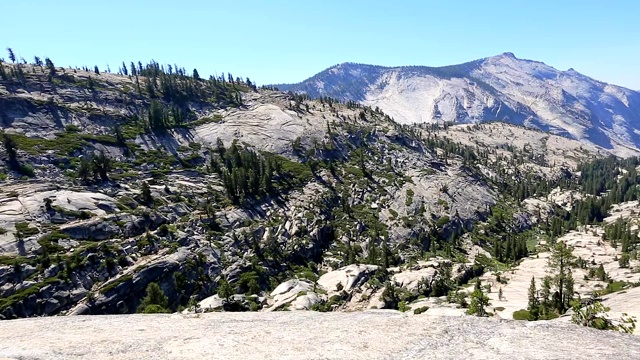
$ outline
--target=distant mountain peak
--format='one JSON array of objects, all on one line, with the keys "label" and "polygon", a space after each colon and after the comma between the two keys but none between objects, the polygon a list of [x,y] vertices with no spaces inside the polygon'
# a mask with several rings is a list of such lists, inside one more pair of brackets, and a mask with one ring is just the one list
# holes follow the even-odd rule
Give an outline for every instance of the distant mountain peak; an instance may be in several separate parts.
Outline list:
[{"label": "distant mountain peak", "polygon": [[623,153],[629,148],[637,150],[640,146],[640,109],[640,93],[631,90],[597,81],[572,69],[561,71],[538,61],[519,59],[510,51],[498,55],[461,64],[441,67],[415,66],[387,67],[353,63],[342,63],[326,70],[298,84],[278,85],[281,90],[306,93],[313,97],[328,96],[345,101],[357,101],[373,107],[377,106],[400,123],[447,122],[468,123],[498,120],[531,127],[581,140]]},{"label": "distant mountain peak", "polygon": [[499,57],[504,57],[508,58],[517,59],[517,57],[511,52],[505,52],[501,54],[500,53]]}]

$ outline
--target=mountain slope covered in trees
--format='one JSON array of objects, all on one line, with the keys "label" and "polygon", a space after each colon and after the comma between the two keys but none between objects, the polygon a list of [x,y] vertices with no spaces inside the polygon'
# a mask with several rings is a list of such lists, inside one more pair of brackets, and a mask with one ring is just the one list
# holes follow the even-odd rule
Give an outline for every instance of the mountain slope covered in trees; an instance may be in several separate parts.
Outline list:
[{"label": "mountain slope covered in trees", "polygon": [[[260,89],[249,80],[228,75],[203,80],[196,72],[157,63],[123,65],[118,73],[54,67],[52,60],[30,63],[1,62],[0,97],[1,134],[0,163],[0,317],[10,318],[63,314],[109,314],[166,312],[311,310],[338,311],[384,308],[419,314],[446,313],[551,319],[573,307],[578,315],[582,298],[636,286],[637,231],[635,214],[622,211],[638,200],[637,158],[622,159],[612,156],[609,149],[503,122],[476,124],[399,124],[381,110],[354,102]],[[518,300],[522,269],[543,259],[579,253],[575,240],[589,232],[597,235],[608,248],[607,258],[572,257],[560,268],[552,265],[549,279],[537,279],[554,297],[534,292],[531,305]],[[595,279],[580,289],[571,280],[581,271]],[[613,215],[622,213],[620,222],[610,224]]]}]

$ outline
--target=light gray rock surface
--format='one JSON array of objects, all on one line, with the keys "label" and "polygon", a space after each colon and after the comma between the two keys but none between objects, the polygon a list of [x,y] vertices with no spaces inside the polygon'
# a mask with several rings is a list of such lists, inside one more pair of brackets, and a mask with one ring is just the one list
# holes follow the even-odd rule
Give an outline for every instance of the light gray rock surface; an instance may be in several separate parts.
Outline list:
[{"label": "light gray rock surface", "polygon": [[330,294],[344,290],[349,291],[363,282],[365,282],[369,275],[373,274],[379,267],[375,265],[353,264],[327,273],[323,275],[318,279],[317,283],[328,291]]},{"label": "light gray rock surface", "polygon": [[421,282],[425,281],[428,283],[433,279],[437,271],[437,263],[432,262],[436,264],[430,264],[426,262],[422,262],[417,269],[412,269],[404,271],[397,273],[392,276],[392,280],[397,284],[409,290],[413,291],[418,289]]},{"label": "light gray rock surface", "polygon": [[604,356],[611,359],[637,359],[640,352],[640,339],[619,333],[600,331],[563,323],[539,322],[531,323],[469,317],[409,316],[396,312],[379,310],[358,313],[275,312],[271,313],[213,313],[197,315],[144,315],[56,317],[6,321],[0,322],[0,358],[19,359],[248,359],[466,359],[592,359]]},{"label": "light gray rock surface", "polygon": [[[320,298],[314,293],[312,293],[314,286],[311,282],[297,279],[292,279],[278,285],[270,294],[273,299],[273,304],[268,310],[274,310],[279,308],[283,305],[295,302],[295,306],[293,308],[297,310],[303,310],[308,309],[315,303],[319,302]],[[309,292],[311,296],[307,295]]]}]

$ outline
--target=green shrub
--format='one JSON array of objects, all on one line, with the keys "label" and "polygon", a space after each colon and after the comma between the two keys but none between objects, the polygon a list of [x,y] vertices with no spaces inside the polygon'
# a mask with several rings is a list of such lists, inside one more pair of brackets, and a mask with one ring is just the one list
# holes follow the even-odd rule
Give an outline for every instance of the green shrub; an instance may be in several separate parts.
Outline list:
[{"label": "green shrub", "polygon": [[29,236],[34,235],[39,233],[39,230],[36,228],[29,227],[29,224],[25,222],[20,222],[15,224],[16,231],[20,233],[21,235],[25,236]]},{"label": "green shrub", "polygon": [[530,321],[534,321],[535,319],[533,315],[527,310],[523,309],[522,309],[513,313],[513,319],[522,321],[523,320]]},{"label": "green shrub", "polygon": [[100,290],[101,293],[106,294],[114,289],[121,284],[125,282],[130,281],[133,279],[131,275],[124,275],[112,282],[102,287]]},{"label": "green shrub", "polygon": [[53,278],[49,278],[40,283],[34,285],[28,288],[22,290],[8,297],[4,298],[0,298],[0,311],[12,305],[17,302],[21,301],[32,295],[36,294],[44,287],[51,284],[58,283],[60,280],[54,277]]},{"label": "green shrub", "polygon": [[594,303],[583,308],[580,308],[580,304],[576,303],[573,307],[574,314],[572,316],[571,320],[575,324],[602,330],[612,330],[632,334],[636,327],[636,320],[632,317],[630,317],[623,313],[621,318],[616,321],[611,319],[608,313],[611,310],[598,301],[594,302]]},{"label": "green shrub", "polygon": [[349,166],[345,166],[344,169],[345,173],[348,174],[355,176],[357,178],[364,178],[364,174],[360,168]]},{"label": "green shrub", "polygon": [[618,261],[620,267],[623,268],[628,268],[630,264],[630,256],[629,254],[625,252],[620,257]]},{"label": "green shrub", "polygon": [[81,131],[79,127],[73,124],[69,124],[65,126],[65,131],[71,133],[77,133]]},{"label": "green shrub", "polygon": [[249,306],[249,311],[256,312],[254,311],[259,311],[262,307],[262,305],[256,302],[255,299],[251,298],[248,298]]},{"label": "green shrub", "polygon": [[327,301],[325,301],[312,305],[311,310],[313,311],[324,312],[328,312],[333,310],[334,305],[338,306],[343,305],[345,301],[342,296],[338,295],[334,295]]},{"label": "green shrub", "polygon": [[417,315],[421,314],[429,310],[429,308],[428,306],[424,306],[419,308],[418,308],[414,310],[414,314]]},{"label": "green shrub", "polygon": [[150,305],[146,305],[140,312],[146,314],[166,313],[170,312],[169,311],[161,306],[156,304],[148,304]]},{"label": "green shrub", "polygon": [[552,311],[545,315],[540,315],[538,318],[538,320],[552,320],[558,318],[559,318],[560,315],[556,312]]},{"label": "green shrub", "polygon": [[79,134],[78,136],[82,139],[87,141],[100,143],[106,145],[110,145],[115,146],[120,144],[116,137],[109,135],[104,135],[84,134]]},{"label": "green shrub", "polygon": [[203,117],[199,119],[186,123],[185,126],[191,128],[195,128],[195,127],[210,123],[217,123],[222,122],[223,118],[220,114],[216,114],[212,117]]},{"label": "green shrub", "polygon": [[411,206],[413,203],[413,199],[414,193],[412,189],[407,189],[406,192],[406,198],[405,205],[407,206]]},{"label": "green shrub", "polygon": [[[468,308],[469,305],[467,301],[467,294],[463,292],[454,290],[452,290],[447,293],[447,300],[449,303],[453,303],[457,304],[462,308]],[[434,297],[434,294],[430,295]]]},{"label": "green shrub", "polygon": [[58,244],[58,241],[62,239],[68,239],[69,237],[67,234],[63,233],[56,229],[38,239],[38,243],[42,246],[45,253],[54,253],[59,252],[64,250],[64,248]]},{"label": "green shrub", "polygon": [[4,256],[0,256],[0,265],[6,265],[13,266],[15,267],[23,264],[27,264],[34,265],[35,261],[26,257],[22,256],[21,256],[2,255]]},{"label": "green shrub", "polygon": [[300,183],[305,183],[313,177],[313,175],[309,169],[309,167],[303,164],[293,161],[281,156],[263,152],[263,156],[273,159],[278,162],[283,174],[288,175],[292,177]]},{"label": "green shrub", "polygon": [[402,312],[406,312],[412,309],[411,308],[411,307],[407,305],[405,301],[400,301],[398,304],[398,310]]},{"label": "green shrub", "polygon": [[441,206],[443,206],[444,209],[447,210],[449,209],[449,205],[447,201],[442,199],[438,199],[437,204]]},{"label": "green shrub", "polygon": [[63,133],[56,133],[56,138],[52,139],[32,138],[26,136],[22,134],[11,134],[11,138],[15,141],[18,149],[22,150],[31,155],[38,155],[50,150],[52,150],[62,154],[69,154],[77,150],[80,150],[86,142],[79,138],[78,134],[65,132]]},{"label": "green shrub", "polygon": [[598,294],[601,296],[609,294],[620,291],[628,287],[631,287],[632,284],[629,283],[624,281],[610,281],[607,285],[605,289],[598,291]]},{"label": "green shrub", "polygon": [[52,209],[57,212],[63,215],[85,220],[95,216],[95,214],[91,212],[84,210],[79,211],[77,210],[72,210],[64,208],[60,206],[52,206]]},{"label": "green shrub", "polygon": [[67,234],[63,234],[55,231],[51,233],[40,238],[37,242],[42,247],[44,254],[52,254],[64,251],[64,248],[57,243],[58,239],[68,238]]},{"label": "green shrub", "polygon": [[441,217],[440,217],[436,223],[436,226],[440,228],[444,226],[449,223],[450,219],[449,216],[445,215]]}]

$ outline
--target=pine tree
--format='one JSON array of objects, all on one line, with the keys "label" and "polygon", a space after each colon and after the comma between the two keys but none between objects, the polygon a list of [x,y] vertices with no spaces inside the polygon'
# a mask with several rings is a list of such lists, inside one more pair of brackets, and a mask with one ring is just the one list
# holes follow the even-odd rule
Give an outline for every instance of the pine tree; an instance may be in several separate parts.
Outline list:
[{"label": "pine tree", "polygon": [[156,101],[157,100],[152,100],[151,105],[148,111],[148,120],[149,128],[153,130],[161,130],[166,129],[166,125],[165,118],[164,109],[160,102]]},{"label": "pine tree", "polygon": [[487,316],[487,313],[485,307],[490,305],[489,301],[489,297],[485,295],[483,291],[482,291],[480,279],[478,278],[475,285],[474,290],[470,296],[470,304],[468,309],[466,313],[469,315],[475,315],[481,317]]},{"label": "pine tree", "polygon": [[545,276],[543,279],[542,285],[540,293],[540,308],[542,315],[549,315],[551,308],[551,279],[549,276]]},{"label": "pine tree", "polygon": [[574,293],[574,284],[575,284],[571,269],[568,268],[567,277],[563,284],[564,288],[563,290],[562,301],[563,309],[567,309],[571,308],[571,304],[573,299]]},{"label": "pine tree", "polygon": [[599,281],[606,281],[607,279],[607,275],[605,270],[603,266],[603,264],[600,264],[598,268],[596,270],[595,274]]},{"label": "pine tree", "polygon": [[17,156],[17,145],[12,137],[1,132],[0,134],[3,139],[3,145],[7,154],[9,167],[17,171],[19,170],[19,162]]},{"label": "pine tree", "polygon": [[232,301],[232,298],[235,293],[229,282],[223,279],[219,281],[217,293],[219,297],[228,303]]},{"label": "pine tree", "polygon": [[[560,313],[564,313],[569,307],[569,303],[573,296],[573,280],[571,270],[571,265],[574,258],[572,252],[572,248],[567,246],[564,242],[558,241],[552,249],[552,251],[548,265],[550,269],[554,272],[553,281],[556,287],[558,296],[557,297],[558,303],[554,304]],[[571,290],[571,293],[567,294],[567,290]]]},{"label": "pine tree", "polygon": [[125,151],[128,151],[126,140],[123,133],[122,134],[122,129],[120,125],[116,124],[114,128],[114,135],[118,144],[119,145],[125,148]]},{"label": "pine tree", "polygon": [[494,241],[494,258],[495,258],[499,261],[503,261],[502,246],[501,242],[502,243],[500,239],[496,238]]},{"label": "pine tree", "polygon": [[8,56],[10,61],[13,63],[15,63],[16,59],[15,55],[13,51],[10,47],[7,47]]},{"label": "pine tree", "polygon": [[99,176],[103,181],[109,181],[108,174],[111,170],[111,159],[103,152],[105,151],[101,151],[97,156],[93,156],[91,163],[94,174]]},{"label": "pine tree", "polygon": [[376,234],[372,234],[369,240],[367,247],[368,252],[367,261],[370,264],[376,264],[377,262],[377,253],[376,249],[377,233]]},{"label": "pine tree", "polygon": [[399,302],[401,301],[395,284],[391,281],[386,283],[382,295],[382,299],[384,303],[384,309],[398,309]]},{"label": "pine tree", "polygon": [[83,182],[88,182],[91,174],[91,163],[83,157],[83,158],[80,159],[80,163],[78,168],[77,175]]},{"label": "pine tree", "polygon": [[537,295],[535,279],[535,277],[532,277],[530,286],[528,292],[528,310],[534,318],[537,318],[539,313],[539,301]]},{"label": "pine tree", "polygon": [[390,251],[388,245],[388,235],[384,235],[383,237],[382,252],[382,263],[383,269],[387,269],[389,266],[389,253]]},{"label": "pine tree", "polygon": [[56,72],[55,67],[52,61],[47,57],[45,57],[45,65],[49,72],[49,77],[50,77],[49,81],[51,81],[51,78],[56,75]]},{"label": "pine tree", "polygon": [[145,313],[168,313],[169,311],[168,306],[169,308],[168,298],[157,283],[151,281],[146,289],[146,296],[142,300],[138,308],[138,312]]},{"label": "pine tree", "polygon": [[153,203],[153,197],[151,193],[150,187],[146,181],[145,180],[142,184],[141,191],[142,195],[142,199],[145,204],[149,206]]}]

